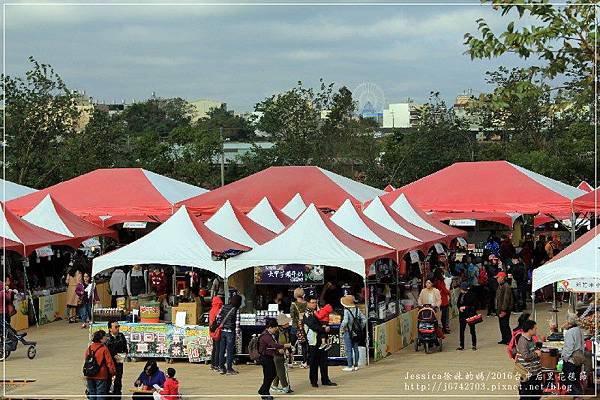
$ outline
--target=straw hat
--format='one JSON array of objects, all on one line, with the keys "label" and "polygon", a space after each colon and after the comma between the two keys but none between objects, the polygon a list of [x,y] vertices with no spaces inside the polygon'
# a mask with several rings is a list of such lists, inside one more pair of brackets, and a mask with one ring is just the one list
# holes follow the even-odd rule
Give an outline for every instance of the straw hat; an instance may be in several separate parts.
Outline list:
[{"label": "straw hat", "polygon": [[355,301],[355,299],[353,295],[345,295],[347,296],[343,296],[340,301],[342,305],[343,306],[347,308],[352,308],[356,306]]},{"label": "straw hat", "polygon": [[291,318],[284,314],[279,314],[277,317],[277,323],[279,326],[283,326],[287,324],[290,324],[292,320]]}]

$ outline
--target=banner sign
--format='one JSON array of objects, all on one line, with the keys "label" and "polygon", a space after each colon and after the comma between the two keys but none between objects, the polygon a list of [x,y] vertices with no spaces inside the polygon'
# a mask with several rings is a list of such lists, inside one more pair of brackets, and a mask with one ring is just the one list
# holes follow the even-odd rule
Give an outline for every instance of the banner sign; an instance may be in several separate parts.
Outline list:
[{"label": "banner sign", "polygon": [[600,293],[600,278],[589,277],[591,278],[580,278],[574,279],[564,280],[557,282],[557,292],[572,292],[595,293]]},{"label": "banner sign", "polygon": [[254,278],[255,284],[276,285],[304,285],[323,284],[324,280],[324,266],[301,264],[284,264],[282,265],[260,266],[254,267]]},{"label": "banner sign", "polygon": [[[66,305],[63,303],[66,298],[66,294],[64,292],[50,295],[42,296],[38,297],[38,319],[40,324],[46,324],[57,320],[63,318],[65,310]],[[59,301],[61,296],[64,298],[63,301]]]},{"label": "banner sign", "polygon": [[44,257],[48,257],[53,255],[53,251],[51,247],[52,246],[46,246],[38,248],[35,251],[38,258]]},{"label": "banner sign", "polygon": [[450,220],[449,223],[450,226],[476,226],[476,220],[470,219],[456,219],[454,220]]},{"label": "banner sign", "polygon": [[[192,362],[202,362],[211,358],[212,346],[212,341],[209,336],[208,327],[204,326],[191,326],[179,327],[169,324],[155,323],[125,323],[120,323],[121,329],[128,343],[129,351],[128,356],[135,358],[187,358]],[[100,329],[105,329],[105,324],[93,324],[90,330],[90,335]],[[191,356],[189,353],[191,348]]]},{"label": "banner sign", "polygon": [[124,222],[123,227],[123,228],[132,229],[145,229],[147,225],[147,222]]}]

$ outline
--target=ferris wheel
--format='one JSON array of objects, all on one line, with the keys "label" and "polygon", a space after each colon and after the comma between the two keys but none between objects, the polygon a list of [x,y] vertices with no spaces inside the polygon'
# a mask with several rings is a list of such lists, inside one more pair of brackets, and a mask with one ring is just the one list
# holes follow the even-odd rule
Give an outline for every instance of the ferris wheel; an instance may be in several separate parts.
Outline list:
[{"label": "ferris wheel", "polygon": [[368,82],[363,82],[356,87],[353,92],[353,98],[358,104],[358,108],[357,110],[360,115],[381,113],[386,105],[385,102],[385,96],[383,90],[376,84]]}]

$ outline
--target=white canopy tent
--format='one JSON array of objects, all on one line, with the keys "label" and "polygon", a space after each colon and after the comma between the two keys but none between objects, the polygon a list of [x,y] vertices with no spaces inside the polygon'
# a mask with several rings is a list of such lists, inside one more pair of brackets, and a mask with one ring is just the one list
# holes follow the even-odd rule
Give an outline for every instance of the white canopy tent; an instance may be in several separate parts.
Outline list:
[{"label": "white canopy tent", "polygon": [[298,192],[281,210],[283,213],[292,219],[296,219],[307,207],[302,197]]},{"label": "white canopy tent", "polygon": [[370,229],[363,219],[359,216],[358,212],[352,204],[350,200],[346,200],[338,210],[334,214],[331,218],[331,221],[349,233],[359,238],[384,247],[393,248]]},{"label": "white canopy tent", "polygon": [[406,198],[406,197],[403,193],[389,206],[396,212],[400,215],[406,220],[412,224],[417,226],[421,228],[439,234],[444,235],[446,234],[432,225],[418,214],[411,205]]},{"label": "white canopy tent", "polygon": [[370,202],[368,206],[364,209],[364,213],[368,218],[390,230],[398,234],[413,240],[420,242],[423,240],[413,235],[395,221],[385,208],[379,197]]},{"label": "white canopy tent", "polygon": [[212,257],[213,252],[224,252],[228,250],[238,250],[245,251],[249,248],[221,237],[205,227],[200,220],[190,214],[184,205],[173,216],[157,228],[148,234],[128,245],[94,259],[92,271],[93,276],[99,273],[114,267],[137,264],[159,264],[194,267],[210,271],[221,277],[225,277],[225,267],[223,261],[214,261]]},{"label": "white canopy tent", "polygon": [[1,200],[4,202],[12,200],[17,198],[37,191],[36,189],[29,188],[29,187],[18,184],[2,179],[0,179],[0,186],[2,187],[2,191],[3,195]]},{"label": "white canopy tent", "polygon": [[312,203],[298,218],[295,222],[279,235],[270,241],[253,249],[252,251],[229,260],[227,274],[230,276],[239,271],[256,266],[287,264],[307,264],[339,267],[357,273],[364,278],[366,265],[377,258],[387,258],[394,259],[396,253],[392,249],[376,245],[357,238],[347,233],[327,219]]},{"label": "white canopy tent", "polygon": [[277,233],[279,233],[284,230],[286,226],[290,224],[292,220],[280,211],[274,209],[267,197],[263,197],[263,199],[246,215],[252,220],[258,224],[271,231]]},{"label": "white canopy tent", "polygon": [[532,280],[532,291],[535,291],[547,285],[564,280],[584,278],[590,278],[596,280],[600,279],[600,231],[592,229],[581,237],[550,261],[533,271]]}]

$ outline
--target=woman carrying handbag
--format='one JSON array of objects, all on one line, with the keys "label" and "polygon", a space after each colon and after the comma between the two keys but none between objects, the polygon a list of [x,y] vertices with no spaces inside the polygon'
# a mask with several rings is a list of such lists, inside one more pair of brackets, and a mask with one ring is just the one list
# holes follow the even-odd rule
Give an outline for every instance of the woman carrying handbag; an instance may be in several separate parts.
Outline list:
[{"label": "woman carrying handbag", "polygon": [[459,330],[460,344],[457,350],[461,351],[464,350],[465,332],[466,326],[469,326],[472,344],[472,350],[477,350],[476,326],[476,322],[469,323],[468,321],[475,317],[477,320],[476,303],[476,299],[474,294],[469,289],[468,283],[463,282],[460,287],[460,293],[458,298],[457,305],[459,312]]}]

